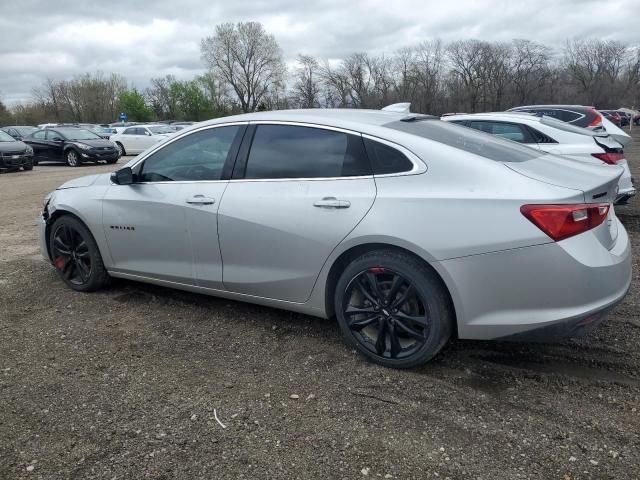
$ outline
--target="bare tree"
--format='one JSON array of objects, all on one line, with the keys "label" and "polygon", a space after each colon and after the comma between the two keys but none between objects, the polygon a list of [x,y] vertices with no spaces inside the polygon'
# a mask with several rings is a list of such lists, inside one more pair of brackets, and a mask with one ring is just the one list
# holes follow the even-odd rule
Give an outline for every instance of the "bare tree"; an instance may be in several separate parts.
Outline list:
[{"label": "bare tree", "polygon": [[547,46],[529,40],[515,39],[512,45],[511,65],[514,94],[514,103],[520,105],[524,104],[530,100],[535,92],[544,86],[546,78],[549,74],[550,50]]},{"label": "bare tree", "polygon": [[228,23],[218,25],[214,36],[204,38],[201,43],[201,51],[203,59],[211,71],[235,92],[243,112],[255,111],[265,96],[272,87],[283,83],[286,68],[282,59],[281,51],[273,35],[267,33],[261,24],[256,22],[240,23],[236,24]]},{"label": "bare tree", "polygon": [[294,75],[295,80],[291,92],[291,99],[294,104],[301,108],[316,108],[321,106],[321,83],[320,66],[318,62],[314,57],[306,55],[298,55],[297,60],[297,64]]}]

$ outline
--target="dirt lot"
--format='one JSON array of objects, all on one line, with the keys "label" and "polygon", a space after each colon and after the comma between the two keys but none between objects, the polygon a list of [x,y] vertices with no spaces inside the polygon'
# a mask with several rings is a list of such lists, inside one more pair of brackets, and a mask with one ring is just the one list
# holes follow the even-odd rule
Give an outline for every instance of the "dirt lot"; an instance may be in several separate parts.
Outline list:
[{"label": "dirt lot", "polygon": [[[640,203],[617,209],[632,238],[635,255],[634,282],[625,302],[590,337],[554,345],[536,345],[454,341],[426,367],[410,371],[396,371],[372,365],[342,344],[335,323],[261,307],[123,281],[100,293],[80,294],[66,288],[49,265],[39,258],[35,223],[44,195],[67,179],[91,173],[112,170],[113,166],[73,168],[41,165],[33,171],[0,175],[0,478],[94,479],[297,478],[371,478],[530,479],[640,478],[640,324],[638,262],[640,255]],[[640,178],[640,131],[628,153],[636,178]],[[216,423],[214,411],[226,428]]]}]

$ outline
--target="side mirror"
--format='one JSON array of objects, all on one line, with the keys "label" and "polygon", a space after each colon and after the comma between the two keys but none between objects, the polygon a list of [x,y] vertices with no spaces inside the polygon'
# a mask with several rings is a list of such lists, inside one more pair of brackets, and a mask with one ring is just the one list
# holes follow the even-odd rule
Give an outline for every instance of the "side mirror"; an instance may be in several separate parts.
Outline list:
[{"label": "side mirror", "polygon": [[124,167],[112,173],[110,178],[113,183],[120,185],[128,185],[134,183],[133,178],[133,173],[131,167]]}]

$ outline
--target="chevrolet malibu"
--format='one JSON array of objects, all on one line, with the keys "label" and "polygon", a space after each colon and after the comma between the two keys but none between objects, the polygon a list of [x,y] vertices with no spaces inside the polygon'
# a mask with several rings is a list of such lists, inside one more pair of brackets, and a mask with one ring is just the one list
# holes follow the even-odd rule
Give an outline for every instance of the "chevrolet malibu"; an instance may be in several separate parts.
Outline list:
[{"label": "chevrolet malibu", "polygon": [[40,228],[41,249],[67,286],[87,293],[107,285],[111,277],[125,278],[336,319],[347,342],[373,361],[391,367],[414,367],[431,359],[450,338],[540,341],[580,334],[596,326],[625,295],[632,279],[629,239],[612,206],[622,168],[557,159],[552,155],[427,116],[397,112],[347,110],[300,110],[248,114],[199,123],[150,148],[116,172],[79,178],[66,183],[46,197]]}]

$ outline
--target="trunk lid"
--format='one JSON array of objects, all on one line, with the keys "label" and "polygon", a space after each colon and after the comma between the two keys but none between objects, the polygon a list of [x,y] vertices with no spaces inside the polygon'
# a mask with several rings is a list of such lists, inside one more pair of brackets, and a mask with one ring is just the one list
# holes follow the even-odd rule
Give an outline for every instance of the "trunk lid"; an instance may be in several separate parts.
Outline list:
[{"label": "trunk lid", "polygon": [[609,213],[606,221],[591,231],[606,248],[611,249],[615,243],[618,234],[613,203],[618,193],[618,182],[623,173],[623,168],[615,165],[593,165],[574,160],[553,155],[544,155],[537,158],[523,162],[504,163],[507,167],[525,176],[545,183],[581,191],[584,203],[609,204]]}]

